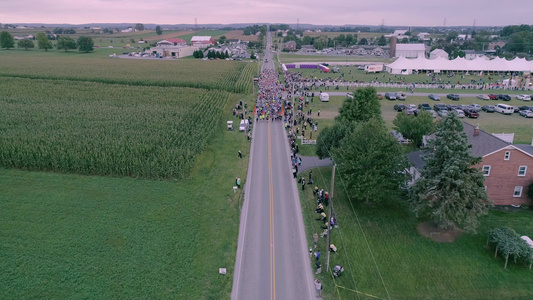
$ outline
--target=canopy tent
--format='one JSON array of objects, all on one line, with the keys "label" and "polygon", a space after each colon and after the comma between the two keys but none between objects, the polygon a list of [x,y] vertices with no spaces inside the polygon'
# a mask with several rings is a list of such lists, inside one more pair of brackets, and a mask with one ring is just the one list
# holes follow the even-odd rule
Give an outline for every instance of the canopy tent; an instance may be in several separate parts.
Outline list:
[{"label": "canopy tent", "polygon": [[423,57],[419,57],[415,59],[408,59],[404,57],[399,57],[397,60],[390,64],[386,65],[386,70],[392,74],[410,74],[414,71],[429,71],[433,72],[450,71],[483,72],[533,72],[533,61],[528,61],[523,58],[516,58],[510,61],[500,57],[490,60],[486,58],[477,58],[472,60],[468,60],[459,57],[453,60],[449,60],[439,57],[431,60]]}]

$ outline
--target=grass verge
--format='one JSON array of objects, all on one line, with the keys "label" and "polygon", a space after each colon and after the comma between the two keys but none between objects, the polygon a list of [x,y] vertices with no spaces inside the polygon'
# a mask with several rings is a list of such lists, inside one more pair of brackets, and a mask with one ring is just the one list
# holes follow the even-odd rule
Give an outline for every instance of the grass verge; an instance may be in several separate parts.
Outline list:
[{"label": "grass verge", "polygon": [[[488,232],[493,228],[507,226],[516,230],[520,234],[533,235],[532,211],[523,211],[512,213],[492,210],[489,215],[483,217],[477,234],[464,234],[452,243],[437,243],[418,234],[416,228],[419,221],[409,214],[405,200],[401,198],[370,206],[358,203],[351,205],[341,181],[337,175],[333,200],[339,226],[331,232],[332,243],[338,247],[338,253],[331,255],[331,266],[339,264],[345,268],[343,275],[334,281],[325,270],[326,256],[324,252],[327,247],[325,238],[319,238],[319,248],[322,252],[322,274],[316,276],[324,282],[324,299],[387,299],[389,295],[393,299],[496,299],[500,298],[527,299],[533,297],[531,272],[526,266],[510,263],[507,270],[503,269],[504,259],[493,257],[493,249],[486,249],[485,244]],[[320,224],[315,213],[316,203],[311,187],[300,193],[308,241],[312,241],[313,232],[321,232]],[[312,169],[316,185],[326,190],[330,190],[331,168]]]}]

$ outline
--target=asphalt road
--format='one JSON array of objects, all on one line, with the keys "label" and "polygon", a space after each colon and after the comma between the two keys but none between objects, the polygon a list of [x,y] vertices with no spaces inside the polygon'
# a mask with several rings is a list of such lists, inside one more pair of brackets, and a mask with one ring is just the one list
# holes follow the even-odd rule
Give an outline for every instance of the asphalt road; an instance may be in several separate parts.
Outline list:
[{"label": "asphalt road", "polygon": [[[254,124],[249,167],[245,188],[245,199],[241,214],[237,253],[231,299],[315,299],[312,274],[301,210],[296,183],[292,176],[290,164],[289,144],[281,121],[261,121]],[[267,50],[264,58],[269,61],[262,68],[274,68],[271,51]]]}]

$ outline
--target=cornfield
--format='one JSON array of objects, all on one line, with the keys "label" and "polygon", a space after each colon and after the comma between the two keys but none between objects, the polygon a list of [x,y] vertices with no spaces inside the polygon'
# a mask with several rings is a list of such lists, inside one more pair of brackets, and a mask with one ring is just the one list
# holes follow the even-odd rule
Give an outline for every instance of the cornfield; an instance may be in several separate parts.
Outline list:
[{"label": "cornfield", "polygon": [[[16,78],[4,76],[0,82],[0,167],[96,175],[124,176],[160,179],[179,179],[187,175],[197,156],[217,130],[221,130],[221,117],[223,109],[228,100],[229,93],[215,89],[207,90],[179,87],[142,86],[118,84],[107,84],[91,81],[83,81]],[[39,73],[32,70],[24,70],[28,77]],[[226,70],[220,74],[229,73],[236,74],[235,70]],[[126,73],[120,80],[130,81]],[[155,81],[152,73],[145,77]],[[247,88],[243,79],[241,90]],[[78,77],[88,77],[86,73]],[[205,85],[211,84],[206,80]]]},{"label": "cornfield", "polygon": [[34,79],[68,80],[73,81],[87,81],[111,84],[124,84],[136,86],[183,87],[198,88],[212,90],[221,90],[238,93],[247,93],[251,92],[253,72],[256,64],[251,63],[228,61],[207,61],[187,59],[172,61],[116,59],[93,57],[89,58],[71,57],[62,57],[22,56],[10,55],[8,60],[6,55],[0,61],[0,77],[10,77]]}]

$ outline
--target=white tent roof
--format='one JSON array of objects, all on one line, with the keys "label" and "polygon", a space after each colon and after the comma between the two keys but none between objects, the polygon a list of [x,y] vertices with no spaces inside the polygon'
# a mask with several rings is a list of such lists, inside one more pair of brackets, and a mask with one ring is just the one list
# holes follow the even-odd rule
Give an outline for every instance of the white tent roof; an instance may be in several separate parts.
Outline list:
[{"label": "white tent roof", "polygon": [[191,41],[198,42],[206,41],[210,41],[211,37],[212,36],[193,36],[191,39]]},{"label": "white tent roof", "polygon": [[453,60],[448,60],[441,57],[431,60],[421,57],[414,59],[408,59],[400,56],[397,60],[390,64],[386,65],[387,69],[394,73],[395,70],[415,70],[448,71],[499,71],[503,72],[512,71],[533,71],[533,61],[528,61],[524,59],[516,58],[510,61],[498,57],[491,60],[484,58],[476,58],[472,60],[468,60],[459,57]]}]

